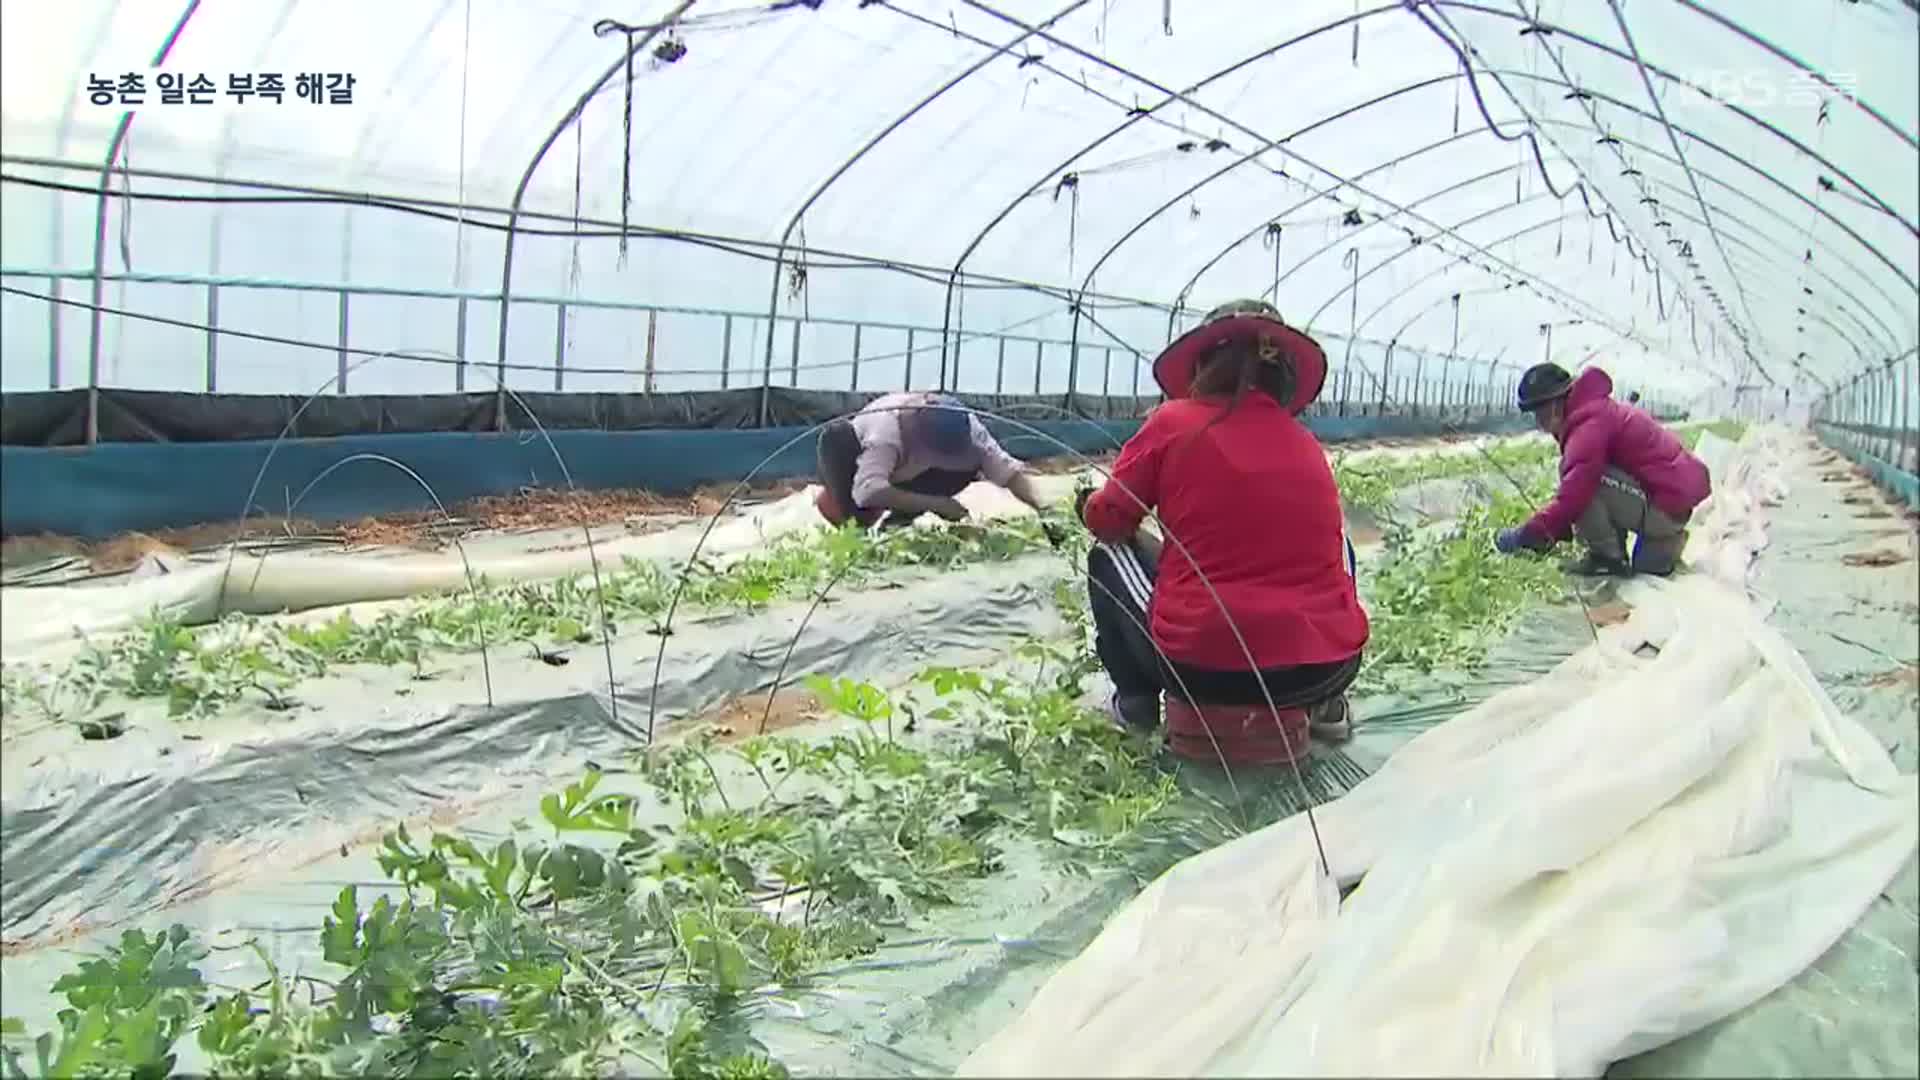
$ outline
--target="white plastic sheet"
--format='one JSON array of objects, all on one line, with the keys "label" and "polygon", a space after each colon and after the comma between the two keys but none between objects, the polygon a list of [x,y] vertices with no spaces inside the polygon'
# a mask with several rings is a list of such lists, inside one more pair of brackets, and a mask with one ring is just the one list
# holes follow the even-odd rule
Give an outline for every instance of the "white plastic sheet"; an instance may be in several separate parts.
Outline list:
[{"label": "white plastic sheet", "polygon": [[[1761,479],[1747,465],[1766,456],[1753,444],[1725,464],[1715,505],[1717,541],[1694,556],[1718,570],[1624,588],[1635,615],[1542,680],[1504,693],[1415,739],[1352,793],[1315,811],[1333,876],[1322,875],[1305,817],[1299,815],[1181,864],[1150,886],[1036,996],[1025,1012],[963,1063],[961,1076],[1318,1075],[1599,1075],[1610,1063],[1686,1035],[1754,1002],[1804,969],[1855,922],[1916,851],[1920,791],[1864,729],[1837,710],[1792,648],[1719,573],[1733,567],[1737,586],[1760,538]],[[1334,885],[1363,882],[1343,903]]]}]

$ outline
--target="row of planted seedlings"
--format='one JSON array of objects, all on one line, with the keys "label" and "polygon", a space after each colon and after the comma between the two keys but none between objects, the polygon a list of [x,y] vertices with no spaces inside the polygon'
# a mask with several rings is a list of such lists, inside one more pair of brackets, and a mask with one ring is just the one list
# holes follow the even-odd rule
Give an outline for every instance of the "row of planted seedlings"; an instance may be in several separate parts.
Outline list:
[{"label": "row of planted seedlings", "polygon": [[[405,665],[417,679],[432,678],[437,660],[473,653],[484,644],[497,656],[528,656],[558,663],[564,651],[634,627],[656,632],[668,608],[680,567],[630,559],[602,575],[597,596],[591,576],[536,583],[497,584],[482,579],[476,588],[433,597],[363,622],[346,613],[316,626],[236,614],[205,627],[188,627],[156,615],[129,632],[82,642],[77,654],[56,665],[15,664],[0,668],[0,706],[9,736],[69,723],[91,738],[117,734],[117,707],[129,701],[161,701],[176,721],[204,720],[247,698],[276,711],[291,708],[296,684],[352,664]],[[1005,560],[1042,550],[1047,542],[1038,520],[1024,517],[977,527],[896,530],[875,536],[850,528],[779,538],[766,549],[720,564],[704,559],[691,565],[681,611],[752,612],[775,603],[811,596],[835,581],[837,590],[859,589],[876,575],[904,568],[944,569]],[[1396,490],[1426,480],[1538,467],[1551,447],[1525,443],[1497,446],[1485,452],[1382,457],[1360,464],[1337,463],[1336,475],[1349,506],[1384,514]]]},{"label": "row of planted seedlings", "polygon": [[[51,988],[65,1003],[47,1032],[8,1020],[2,1043],[8,1075],[164,1075],[181,1066],[226,1075],[576,1075],[635,1071],[697,1078],[786,1076],[786,1070],[750,1032],[772,1004],[829,991],[839,975],[911,946],[938,909],[969,904],[1024,845],[1064,872],[1155,874],[1176,859],[1298,809],[1285,775],[1242,784],[1236,805],[1177,780],[1178,769],[1147,739],[1118,730],[1085,702],[1084,682],[1098,667],[1088,651],[1083,586],[1068,577],[1054,594],[1071,632],[1056,641],[1027,641],[1005,673],[943,668],[920,673],[909,693],[824,677],[809,682],[839,729],[720,742],[708,731],[636,754],[642,794],[607,793],[597,772],[539,802],[540,825],[490,843],[453,833],[386,835],[378,859],[390,883],[376,899],[343,887],[318,932],[315,970],[284,971],[255,943],[262,981],[228,986],[207,978],[211,944],[180,925],[157,934],[131,929],[101,955],[81,962]],[[1394,529],[1366,581],[1375,626],[1367,677],[1379,685],[1436,665],[1471,665],[1532,597],[1554,594],[1543,562],[1490,560],[1492,530],[1518,521],[1548,483],[1550,458],[1520,448],[1458,458],[1341,463],[1341,477],[1385,512],[1393,486],[1496,465],[1526,490],[1499,494],[1442,530]]]},{"label": "row of planted seedlings", "polygon": [[[494,583],[481,578],[475,588],[429,597],[363,622],[346,612],[313,626],[236,613],[205,627],[189,627],[156,615],[124,634],[82,642],[77,654],[57,665],[13,664],[0,673],[0,704],[15,730],[75,722],[87,735],[104,711],[126,701],[159,700],[179,722],[204,720],[249,697],[276,711],[291,708],[293,687],[350,664],[406,666],[418,680],[434,678],[437,663],[488,648],[492,656],[564,661],[565,651],[632,628],[658,632],[673,595],[681,566],[629,559],[601,574],[598,592],[592,576],[533,583]],[[832,581],[841,589],[859,589],[878,575],[907,568],[942,569],[1011,559],[1046,547],[1039,520],[1028,518],[980,527],[896,530],[875,536],[852,528],[781,537],[762,550],[722,562],[700,559],[688,567],[680,614],[759,611],[770,605],[815,594]]]}]

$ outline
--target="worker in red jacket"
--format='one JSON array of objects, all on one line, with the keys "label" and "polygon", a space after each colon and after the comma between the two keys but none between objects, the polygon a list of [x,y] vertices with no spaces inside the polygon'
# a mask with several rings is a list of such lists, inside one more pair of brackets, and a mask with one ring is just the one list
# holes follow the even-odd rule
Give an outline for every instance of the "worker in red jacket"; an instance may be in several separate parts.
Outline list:
[{"label": "worker in red jacket", "polygon": [[[1195,705],[1264,706],[1306,710],[1312,733],[1342,739],[1352,729],[1345,694],[1358,671],[1370,626],[1357,596],[1353,553],[1332,471],[1320,444],[1297,415],[1316,399],[1326,378],[1326,358],[1317,342],[1285,324],[1270,304],[1239,300],[1216,309],[1155,359],[1154,374],[1166,398],[1122,449],[1104,486],[1082,499],[1081,518],[1098,541],[1088,557],[1097,654],[1116,687],[1112,705],[1116,720],[1131,728],[1156,726],[1163,691]],[[1139,529],[1149,510],[1157,510],[1166,541],[1164,548]]]},{"label": "worker in red jacket", "polygon": [[[1612,379],[1601,368],[1588,368],[1576,379],[1558,365],[1542,363],[1524,372],[1518,390],[1518,407],[1532,414],[1537,428],[1553,436],[1561,447],[1559,488],[1552,501],[1521,527],[1502,531],[1495,540],[1499,552],[1542,551],[1575,535],[1588,549],[1583,559],[1567,566],[1575,574],[1629,576],[1635,572],[1666,576],[1676,568],[1687,537],[1686,527],[1694,510],[1712,492],[1708,468],[1678,437],[1643,410],[1611,400]],[[1629,560],[1626,534],[1638,537]]]}]

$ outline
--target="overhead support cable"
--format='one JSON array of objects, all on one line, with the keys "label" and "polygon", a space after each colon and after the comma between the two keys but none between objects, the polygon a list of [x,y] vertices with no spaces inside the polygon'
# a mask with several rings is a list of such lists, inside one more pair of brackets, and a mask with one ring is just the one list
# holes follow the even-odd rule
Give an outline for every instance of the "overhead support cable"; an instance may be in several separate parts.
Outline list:
[{"label": "overhead support cable", "polygon": [[[1835,291],[1835,295],[1856,305],[1890,342],[1898,336],[1856,292],[1863,288],[1876,292],[1892,309],[1900,306],[1884,288],[1879,278],[1863,271],[1849,259],[1827,247],[1828,257],[1854,274],[1860,280],[1856,286],[1844,286],[1821,268],[1816,270]],[[1184,285],[1174,306],[1177,310],[1195,287],[1197,280],[1240,244],[1257,235],[1273,216],[1270,212],[1261,216],[1261,222],[1216,253]],[[1696,168],[1696,172],[1705,180],[1742,199],[1786,225],[1793,224],[1778,211],[1749,193],[1744,187],[1718,177],[1709,170]],[[1443,137],[1359,174],[1362,178],[1486,130],[1477,128],[1463,134]],[[1343,236],[1334,238],[1308,254],[1296,257],[1282,278],[1283,282],[1347,239]],[[1755,226],[1723,209],[1721,214],[1783,252],[1787,250],[1775,232]],[[1519,166],[1509,165],[1422,197],[1432,197],[1505,175]],[[1797,197],[1818,213],[1820,208],[1787,185],[1765,173],[1758,174],[1785,193]],[[1622,143],[1662,161],[1673,163],[1658,150],[1624,137]],[[1566,120],[1540,117],[1539,124],[1588,130],[1585,126]],[[1362,228],[1396,224],[1399,215],[1380,215],[1368,221]],[[1683,190],[1658,177],[1649,177],[1649,182],[1685,195]],[[1525,76],[1558,85],[1559,81],[1541,76]],[[1520,77],[1525,73],[1507,71],[1504,75]],[[1283,219],[1291,209],[1280,214]],[[1755,167],[1742,161],[1750,170]]]},{"label": "overhead support cable", "polygon": [[[1915,149],[1920,149],[1920,137],[1904,129],[1875,107],[1841,88],[1831,78],[1770,41],[1748,30],[1732,19],[1693,0],[1674,0],[1678,5],[1706,18],[1744,40],[1759,47],[1803,73],[1809,75],[1828,89],[1845,97],[1857,108]],[[1908,0],[1909,6],[1920,12],[1920,0]]]},{"label": "overhead support cable", "polygon": [[[1234,250],[1284,219],[1295,210],[1339,189],[1340,184],[1316,192],[1307,199],[1275,215],[1269,214],[1257,225],[1230,242],[1207,260],[1186,281],[1176,295],[1175,309],[1180,308],[1203,276]],[[1477,128],[1465,133],[1458,132],[1403,154],[1356,175],[1362,179],[1377,172],[1389,169],[1431,151],[1454,144],[1484,130]],[[1425,195],[1409,204],[1410,208],[1461,189],[1479,181],[1502,175],[1517,166],[1508,165]],[[1340,237],[1329,241],[1302,260],[1295,260],[1296,268],[1346,239]],[[1273,289],[1267,295],[1277,301],[1279,285],[1291,275],[1291,271],[1276,277]]]},{"label": "overhead support cable", "polygon": [[[1020,68],[1033,68],[1050,75],[1081,92],[1123,111],[1132,110],[1133,104],[1122,101],[1047,62],[1044,57],[1037,54],[1028,54],[1020,59]],[[954,38],[986,48],[995,48],[993,42],[899,6],[885,5],[884,10]],[[1143,120],[1195,140],[1206,139],[1205,134],[1156,115],[1144,115]]]},{"label": "overhead support cable", "polygon": [[962,269],[986,238],[1026,200],[1043,192],[1059,178],[1074,172],[1074,166],[1086,156],[1140,122],[1177,103],[1187,102],[1192,94],[1296,45],[1372,16],[1397,11],[1399,0],[1390,0],[1373,8],[1335,19],[1256,52],[1201,79],[1181,91],[1162,91],[1165,95],[1159,102],[1141,109],[1129,110],[1123,120],[1045,172],[987,221],[963,249],[949,270],[943,327],[949,330],[956,281]]},{"label": "overhead support cable", "polygon": [[[1920,236],[1920,226],[1902,217],[1885,202],[1826,158],[1819,149],[1811,147],[1767,121],[1754,115],[1736,103],[1724,100],[1689,81],[1644,61],[1635,54],[1624,52],[1579,34],[1562,30],[1572,41],[1636,66],[1644,85],[1648,72],[1713,99],[1728,111],[1792,147],[1797,152],[1844,179],[1853,190],[1843,190],[1830,176],[1822,175],[1819,182],[1820,192],[1828,192],[1892,217],[1910,231]],[[1619,100],[1600,95],[1601,99],[1612,105],[1661,124],[1670,134],[1677,132],[1693,142],[1705,146],[1755,172],[1813,210],[1856,243],[1864,247],[1890,269],[1911,290],[1916,288],[1912,275],[1903,267],[1896,264],[1848,224],[1802,192],[1796,190],[1753,164],[1748,155],[1736,155],[1703,136],[1671,121],[1664,113],[1649,113]],[[1514,19],[1512,14],[1457,0],[1432,0],[1435,5],[1465,9],[1498,18]],[[1877,278],[1866,277],[1867,285],[1888,300],[1890,307],[1903,314],[1912,309],[1909,305],[1893,301],[1885,292]],[[1682,170],[1720,182],[1700,169],[1689,169],[1682,158],[1664,159]],[[1717,293],[1708,286],[1709,300],[1724,319],[1730,317]],[[1704,276],[1699,273],[1687,248],[1683,245],[1681,252],[1694,272],[1695,281],[1704,284]],[[1827,106],[1823,103],[1818,123],[1823,133],[1829,113]],[[1557,55],[1548,49],[1548,54],[1564,77],[1567,71]],[[1589,104],[1589,115],[1597,131],[1600,122]],[[1628,167],[1623,168],[1623,175],[1640,176],[1639,170]],[[1809,374],[1796,357],[1790,363],[1804,374]],[[1742,335],[1735,335],[1746,349],[1752,344]],[[1855,272],[1860,272],[1843,258],[1842,262]],[[1693,178],[1689,177],[1690,188],[1699,187]],[[1658,151],[1642,146],[1642,150],[1658,155]],[[1728,189],[1750,198],[1736,187]],[[1722,216],[1724,211],[1716,211],[1712,217]],[[1759,366],[1756,357],[1751,359],[1755,366]],[[1819,246],[1831,250],[1823,241]],[[1581,94],[1590,101],[1593,95]],[[1855,191],[1867,197],[1864,201]],[[1846,295],[1843,290],[1835,295]],[[1656,106],[1660,99],[1655,95]]]},{"label": "overhead support cable", "polygon": [[[508,209],[473,205],[462,208],[458,203],[414,197],[378,196],[338,189],[229,178],[214,178],[123,166],[114,172],[186,183],[290,193],[266,195],[224,195],[109,189],[108,198],[189,203],[249,205],[343,205],[402,213],[470,228],[505,232],[507,223],[477,218],[478,213],[506,217]],[[629,230],[632,238],[689,244],[768,263],[774,262],[774,241],[685,230],[636,225]],[[895,273],[938,284],[946,281],[947,267],[814,246],[814,266],[829,269],[866,269]],[[970,273],[969,288],[1033,292],[1066,301],[1073,295],[1069,287],[988,273]],[[569,239],[616,239],[622,234],[617,223],[581,214],[581,228],[516,228],[516,235]],[[1088,306],[1125,307],[1162,312],[1168,307],[1164,301],[1094,292]],[[15,174],[0,174],[1,182],[90,196],[99,194],[92,186],[72,185]],[[18,155],[0,155],[0,161],[30,167],[91,172],[98,166]],[[568,223],[572,215],[523,210],[521,218]]]},{"label": "overhead support cable", "polygon": [[[788,243],[805,215],[834,184],[875,147],[942,96],[993,62],[1042,32],[1043,27],[1050,26],[1086,5],[1091,0],[1072,0],[1037,27],[1022,27],[1023,32],[979,58],[919,100],[876,133],[818,184],[791,216],[782,232],[777,251],[778,258],[784,260]],[[762,389],[759,407],[759,423],[765,427],[769,417],[774,338],[769,332],[764,352]],[[778,314],[782,262],[777,261],[772,276],[767,317],[770,327]],[[949,333],[942,331],[942,362],[944,366]]]},{"label": "overhead support cable", "polygon": [[[1283,143],[1398,97],[1448,81],[1452,74],[1409,84],[1317,119],[1281,137],[1269,139],[1193,183],[1140,218],[1105,250],[1087,271],[1079,289],[1079,295],[1084,295],[1091,287],[1093,279],[1110,258],[1164,212],[1178,205],[1209,185],[1259,157],[1280,147]],[[1077,313],[1068,340],[1077,344],[1078,337]],[[1323,191],[1318,197],[1329,197]]]},{"label": "overhead support cable", "polygon": [[[1175,96],[1190,108],[1209,117],[1246,136],[1266,143],[1272,140],[1226,115],[1165,86],[1137,72],[1080,48],[1051,34],[1035,30],[1038,36],[1091,62],[1163,94]],[[1399,212],[1407,212],[1404,206],[1348,180],[1338,172],[1322,166],[1295,151],[1290,154],[1291,159],[1346,184],[1358,194]],[[1505,267],[1520,278],[1531,278],[1531,274],[1423,215],[1410,213],[1412,218],[1451,237],[1460,244]],[[1581,310],[1597,322],[1610,322],[1580,298],[1548,282],[1541,283],[1559,294],[1562,303],[1572,310]],[[966,4],[1011,25],[1026,29],[1036,29],[981,0],[962,0]]]},{"label": "overhead support cable", "polygon": [[[1547,191],[1531,196],[1519,203],[1502,202],[1494,207],[1478,212],[1449,226],[1454,229],[1463,229],[1506,213],[1545,201],[1560,202]],[[1324,313],[1358,282],[1336,289],[1300,325],[1309,332]],[[1365,274],[1361,275],[1361,280],[1387,269],[1407,256],[1426,250],[1423,245],[1407,247],[1374,264]],[[1567,217],[1563,210],[1548,222],[1556,225]],[[1455,255],[1450,262],[1467,262],[1467,257]],[[1499,243],[1526,233],[1522,232],[1495,242]]]},{"label": "overhead support cable", "polygon": [[[1420,0],[1403,0],[1406,7],[1432,34],[1452,51],[1467,73],[1469,91],[1488,126],[1498,138],[1512,142],[1523,142],[1531,149],[1543,182],[1555,195],[1565,196],[1554,184],[1534,131],[1539,130],[1562,158],[1574,169],[1577,180],[1567,193],[1578,194],[1591,213],[1589,191],[1598,196],[1607,211],[1604,222],[1617,244],[1623,240],[1613,221],[1617,217],[1630,234],[1624,243],[1630,254],[1651,270],[1651,256],[1633,250],[1627,217],[1610,200],[1603,189],[1592,182],[1573,156],[1567,153],[1539,123],[1498,71],[1488,68],[1488,73],[1520,114],[1525,127],[1517,134],[1509,135],[1499,129],[1480,90],[1470,54],[1478,52],[1443,12],[1437,12],[1445,30],[1420,8]],[[1609,136],[1602,128],[1595,113],[1591,93],[1573,86],[1571,77],[1552,50],[1541,45],[1562,76],[1559,81],[1583,104],[1601,144],[1610,146],[1625,166],[1617,137]],[[1521,19],[1526,24],[1521,34],[1534,33],[1543,37],[1556,31],[1543,26],[1523,9]],[[1490,12],[1507,18],[1507,12]],[[1651,248],[1643,240],[1642,249]]]},{"label": "overhead support cable", "polygon": [[[1569,97],[1581,99],[1597,132],[1604,132],[1591,106],[1595,98],[1663,125],[1699,144],[1704,145],[1764,177],[1769,183],[1782,188],[1804,204],[1815,205],[1802,193],[1791,189],[1777,178],[1754,165],[1748,156],[1735,154],[1699,134],[1639,108],[1605,95],[1570,87]],[[1557,38],[1562,38],[1628,63],[1635,63],[1634,56],[1564,28],[1551,27],[1524,13],[1520,15],[1460,0],[1427,0],[1429,7],[1461,9],[1502,20],[1523,22],[1529,26],[1542,28]],[[1878,210],[1892,214],[1892,209],[1870,191],[1832,165],[1823,155],[1773,125],[1731,102],[1720,102],[1724,107],[1746,121],[1761,128],[1816,162],[1831,168],[1854,188],[1870,198]],[[1915,287],[1911,275],[1850,226],[1822,208],[1817,209],[1853,241],[1866,249],[1890,269],[1911,289]],[[1704,93],[1699,87],[1654,65],[1641,63],[1635,67],[1659,75],[1673,83]],[[1548,48],[1547,53],[1563,76],[1562,82],[1570,81],[1565,68],[1554,51]],[[1639,170],[1633,168],[1622,158],[1623,175],[1640,176]],[[1508,95],[1526,116],[1525,106],[1508,89]],[[1721,306],[1717,294],[1709,293],[1709,300],[1717,310]],[[1617,152],[1620,139],[1603,137],[1603,141],[1612,144]],[[1508,73],[1512,78],[1539,78],[1530,74]],[[1878,289],[1878,281],[1869,280],[1873,288]],[[1490,70],[1498,82],[1501,75]],[[1914,226],[1901,220],[1911,230]]]},{"label": "overhead support cable", "polygon": [[[1550,33],[1555,39],[1579,45],[1628,64],[1633,64],[1676,85],[1685,87],[1716,102],[1720,107],[1789,146],[1850,186],[1882,212],[1898,221],[1908,230],[1920,235],[1920,223],[1906,218],[1882,198],[1855,178],[1846,170],[1788,132],[1734,102],[1715,97],[1708,90],[1679,75],[1651,63],[1643,63],[1627,52],[1570,29],[1468,0],[1400,0],[1404,4],[1419,4],[1434,8],[1467,11],[1494,18],[1536,26]],[[1441,11],[1441,18],[1452,24]]]},{"label": "overhead support cable", "polygon": [[[1749,325],[1757,327],[1751,301],[1741,277],[1732,264],[1719,231],[1713,220],[1711,207],[1700,188],[1698,179],[1687,160],[1685,152],[1654,86],[1652,78],[1633,38],[1617,0],[1607,0],[1613,16],[1636,67],[1653,108],[1666,132],[1700,209],[1708,231],[1740,297]],[[1754,364],[1769,385],[1777,382],[1755,356]]]}]

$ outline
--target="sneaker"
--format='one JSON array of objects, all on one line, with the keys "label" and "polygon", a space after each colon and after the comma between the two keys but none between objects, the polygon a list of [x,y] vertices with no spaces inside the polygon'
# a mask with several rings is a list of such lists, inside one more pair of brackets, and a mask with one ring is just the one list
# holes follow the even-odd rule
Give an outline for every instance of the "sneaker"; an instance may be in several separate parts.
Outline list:
[{"label": "sneaker", "polygon": [[1343,743],[1351,739],[1353,726],[1350,705],[1345,695],[1341,695],[1309,709],[1309,733],[1312,738],[1335,743]]},{"label": "sneaker", "polygon": [[1108,710],[1109,717],[1116,727],[1129,732],[1151,731],[1159,725],[1160,703],[1157,695],[1124,695],[1116,691],[1109,697]]},{"label": "sneaker", "polygon": [[1623,560],[1600,555],[1590,551],[1580,559],[1567,562],[1562,565],[1562,570],[1569,575],[1583,577],[1632,577],[1634,572],[1633,568]]}]

